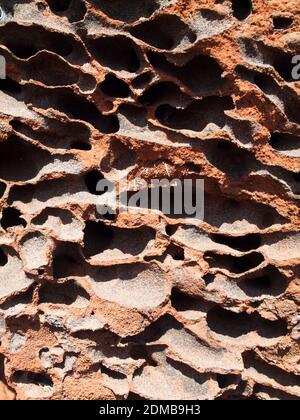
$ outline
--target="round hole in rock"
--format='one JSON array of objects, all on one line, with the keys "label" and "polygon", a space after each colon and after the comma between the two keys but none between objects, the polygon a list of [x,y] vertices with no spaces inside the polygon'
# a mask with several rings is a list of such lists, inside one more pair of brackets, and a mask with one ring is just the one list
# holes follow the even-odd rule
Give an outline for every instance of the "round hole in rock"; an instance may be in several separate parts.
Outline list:
[{"label": "round hole in rock", "polygon": [[226,236],[218,234],[213,234],[212,239],[216,242],[227,246],[240,251],[248,251],[256,249],[260,247],[261,243],[261,238],[259,234],[249,234],[245,236],[242,237]]},{"label": "round hole in rock", "polygon": [[60,279],[72,276],[81,276],[85,275],[85,262],[81,252],[78,244],[65,242],[66,243],[59,243],[56,248],[54,252],[53,259],[53,277],[56,279]]},{"label": "round hole in rock", "polygon": [[114,190],[114,184],[106,179],[104,177],[101,172],[100,172],[96,170],[92,170],[85,175],[85,183],[90,193],[96,195],[102,195],[106,193],[106,192],[110,192]]},{"label": "round hole in rock", "polygon": [[137,52],[139,48],[132,40],[124,36],[117,35],[119,36],[103,37],[97,39],[89,40],[88,45],[91,52],[97,61],[104,66],[117,71],[126,71],[132,73],[137,72],[140,67],[140,60]]},{"label": "round hole in rock", "polygon": [[281,319],[273,321],[267,320],[261,317],[257,314],[252,314],[250,315],[245,312],[237,313],[219,306],[216,306],[207,312],[207,324],[210,330],[220,335],[235,338],[245,335],[254,331],[261,337],[268,338],[275,338],[283,336],[287,334],[287,325],[286,321]]},{"label": "round hole in rock", "polygon": [[252,297],[260,297],[263,295],[274,296],[278,296],[284,293],[288,286],[288,282],[286,278],[273,266],[269,266],[264,269],[262,273],[258,274],[253,277],[244,279],[239,281],[238,285],[244,292],[247,296]]},{"label": "round hole in rock", "polygon": [[117,215],[115,211],[111,208],[107,206],[100,206],[102,207],[98,207],[96,211],[96,218],[104,219],[108,221],[115,221],[117,217]]},{"label": "round hole in rock", "polygon": [[261,265],[264,261],[264,257],[261,253],[255,252],[250,253],[242,256],[234,256],[226,254],[219,254],[212,252],[206,252],[204,255],[205,260],[208,261],[211,267],[217,267],[230,272],[234,274],[241,274],[249,271]]},{"label": "round hole in rock", "polygon": [[133,36],[154,47],[159,49],[170,50],[176,48],[183,41],[185,42],[190,40],[190,38],[195,41],[195,35],[184,21],[183,21],[177,16],[173,14],[160,14],[154,18],[154,19],[142,22],[131,29],[129,31]]},{"label": "round hole in rock", "polygon": [[10,208],[5,208],[2,213],[1,224],[2,228],[6,230],[11,227],[17,226],[21,226],[26,227],[27,223],[26,222],[21,216],[21,212],[13,207],[8,207]]},{"label": "round hole in rock", "polygon": [[22,128],[23,128],[24,124],[21,121],[17,120],[11,120],[9,123],[10,125],[13,129],[18,131],[19,130]]},{"label": "round hole in rock", "polygon": [[155,116],[159,122],[163,123],[163,124],[168,121],[169,118],[171,117],[175,110],[171,105],[167,104],[163,104],[159,106],[158,106],[155,112]]},{"label": "round hole in rock", "polygon": [[111,97],[122,98],[127,98],[129,95],[130,91],[128,85],[122,80],[118,79],[115,75],[111,74],[107,74],[109,75],[106,75],[105,80],[100,84],[100,88],[102,92],[106,95]]},{"label": "round hole in rock", "polygon": [[37,4],[37,7],[40,12],[44,12],[46,9],[46,7],[44,3],[40,2]]},{"label": "round hole in rock", "polygon": [[203,303],[201,299],[193,296],[188,295],[173,287],[171,295],[171,299],[172,307],[178,311],[179,312],[183,312],[198,309],[202,303]]},{"label": "round hole in rock", "polygon": [[178,226],[174,225],[167,225],[165,228],[166,234],[169,236],[173,236],[176,232],[178,228]]},{"label": "round hole in rock", "polygon": [[221,389],[227,388],[228,386],[236,384],[240,379],[241,378],[237,375],[231,374],[223,375],[225,374],[216,374],[216,378],[219,386]]},{"label": "round hole in rock", "polygon": [[184,261],[185,258],[184,253],[184,249],[183,249],[180,247],[173,244],[170,244],[165,252],[169,255],[176,261]]},{"label": "round hole in rock", "polygon": [[237,18],[237,19],[241,21],[246,19],[252,12],[252,4],[251,0],[232,0],[232,2],[233,16]]},{"label": "round hole in rock", "polygon": [[173,255],[173,259],[179,261],[184,261],[185,257],[184,259],[184,250],[180,248],[178,248],[178,249]]},{"label": "round hole in rock", "polygon": [[188,34],[188,38],[191,43],[195,43],[197,39],[197,34],[193,32]]},{"label": "round hole in rock", "polygon": [[89,296],[85,290],[78,284],[75,281],[72,280],[62,283],[44,282],[41,286],[39,293],[39,303],[48,303],[57,304],[70,305],[74,303],[78,298],[84,298],[85,300],[89,300]]},{"label": "round hole in rock", "polygon": [[138,20],[143,17],[146,18],[153,14],[155,10],[159,8],[158,0],[130,0],[126,2],[126,6],[124,3],[124,0],[96,0],[96,5],[100,10],[112,19],[122,21],[128,23],[132,23]]},{"label": "round hole in rock", "polygon": [[215,278],[215,275],[211,273],[206,273],[203,277],[204,283],[205,281],[206,286],[213,282]]},{"label": "round hole in rock", "polygon": [[29,384],[41,387],[42,388],[46,387],[52,389],[53,385],[53,382],[50,376],[46,374],[24,371],[15,371],[13,374],[12,379],[15,383],[24,384]]},{"label": "round hole in rock", "polygon": [[273,18],[273,25],[275,29],[281,30],[289,28],[292,24],[293,23],[293,19],[286,17],[285,17],[278,16]]},{"label": "round hole in rock", "polygon": [[283,79],[287,81],[293,81],[292,74],[294,65],[292,59],[293,59],[293,55],[291,54],[276,50],[276,52],[274,52],[273,65],[273,66]]},{"label": "round hole in rock", "polygon": [[132,84],[133,88],[138,89],[142,88],[149,83],[150,83],[153,77],[153,74],[149,71],[148,71],[137,76],[132,82]]},{"label": "round hole in rock", "polygon": [[111,228],[103,223],[99,222],[88,221],[84,230],[84,246],[83,250],[85,257],[89,258],[95,255],[99,254],[109,247],[113,239],[113,232]]}]

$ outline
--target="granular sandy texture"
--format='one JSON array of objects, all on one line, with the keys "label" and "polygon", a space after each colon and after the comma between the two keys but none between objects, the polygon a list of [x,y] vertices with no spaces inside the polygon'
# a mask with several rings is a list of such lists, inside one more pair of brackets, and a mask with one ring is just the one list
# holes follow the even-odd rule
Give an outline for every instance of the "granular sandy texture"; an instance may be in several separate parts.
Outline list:
[{"label": "granular sandy texture", "polygon": [[[0,81],[0,200],[1,211],[0,248],[0,399],[300,399],[299,359],[300,319],[300,219],[299,208],[300,186],[300,83],[291,79],[292,57],[300,52],[300,1],[251,0],[41,0],[0,0],[0,53],[7,61],[7,78]],[[108,194],[97,195],[96,183],[103,178],[113,182],[128,175],[129,179],[205,179],[205,216],[203,222],[187,220],[185,215],[120,213],[115,217],[98,217],[94,207]]]}]

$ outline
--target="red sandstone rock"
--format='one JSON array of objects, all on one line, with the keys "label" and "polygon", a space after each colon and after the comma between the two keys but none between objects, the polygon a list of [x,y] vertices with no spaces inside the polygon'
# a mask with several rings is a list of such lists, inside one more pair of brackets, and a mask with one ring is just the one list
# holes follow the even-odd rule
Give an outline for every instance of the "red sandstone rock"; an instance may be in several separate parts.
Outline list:
[{"label": "red sandstone rock", "polygon": [[[104,0],[32,1],[2,0],[0,11],[0,55],[5,58],[7,78],[0,82],[0,399],[234,399],[299,399],[300,275],[300,218],[299,214],[300,178],[300,82],[292,78],[292,58],[300,53],[299,1],[251,0],[128,0]],[[159,212],[117,213],[116,217],[98,217],[95,206],[105,202],[106,194],[98,195],[95,184],[104,178],[114,183],[125,177],[150,183],[151,179],[204,179],[204,221]]]}]

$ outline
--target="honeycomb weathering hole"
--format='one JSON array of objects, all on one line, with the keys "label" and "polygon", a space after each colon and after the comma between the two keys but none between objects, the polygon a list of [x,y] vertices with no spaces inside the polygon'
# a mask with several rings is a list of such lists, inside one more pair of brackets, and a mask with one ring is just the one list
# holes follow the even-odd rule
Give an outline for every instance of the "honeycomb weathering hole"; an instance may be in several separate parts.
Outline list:
[{"label": "honeycomb weathering hole", "polygon": [[212,237],[214,241],[228,246],[234,249],[236,249],[240,251],[248,251],[259,248],[261,244],[261,239],[260,235],[256,234],[250,234],[243,237],[229,237],[216,234],[215,233]]},{"label": "honeycomb weathering hole", "polygon": [[62,12],[66,11],[69,7],[72,0],[59,0],[61,1],[53,0],[47,0],[47,2],[52,10],[56,12]]},{"label": "honeycomb weathering hole", "polygon": [[50,303],[62,305],[70,305],[74,303],[80,297],[88,300],[89,296],[84,289],[79,286],[75,281],[71,281],[64,283],[55,283],[45,282],[41,287],[39,291],[39,303]]},{"label": "honeycomb weathering hole", "polygon": [[280,29],[278,30],[286,29],[292,25],[293,21],[293,19],[285,17],[279,16],[273,18],[273,24],[275,29]]},{"label": "honeycomb weathering hole", "polygon": [[142,2],[139,0],[132,0],[127,4],[125,8],[121,0],[109,0],[111,1],[103,0],[93,0],[92,3],[103,12],[112,19],[123,21],[127,23],[131,23],[143,17],[149,17],[159,6],[157,0],[143,0]]},{"label": "honeycomb weathering hole", "polygon": [[300,400],[299,363],[300,313],[299,304],[300,276],[300,222],[299,203],[300,191],[299,6],[297,1],[231,0],[202,1],[189,0],[2,0],[0,8],[0,399],[9,400],[202,400]]},{"label": "honeycomb weathering hole", "polygon": [[6,230],[7,229],[11,227],[17,226],[21,226],[26,227],[27,224],[25,220],[21,217],[22,215],[20,211],[14,208],[10,207],[3,209],[2,214],[1,220],[1,224],[2,228]]},{"label": "honeycomb weathering hole", "polygon": [[144,22],[136,26],[130,31],[132,35],[153,46],[160,49],[170,50],[176,47],[182,40],[186,35],[187,41],[192,38],[192,32],[188,28],[188,26],[181,21],[177,16],[171,15],[162,15],[155,20]]},{"label": "honeycomb weathering hole", "polygon": [[125,98],[129,96],[129,88],[127,84],[123,81],[114,76],[109,74],[105,77],[105,81],[101,83],[100,87],[101,87],[102,92],[107,95],[112,97]]},{"label": "honeycomb weathering hole", "polygon": [[104,66],[110,69],[118,71],[124,71],[132,73],[136,72],[140,66],[140,62],[137,51],[137,45],[129,38],[122,36],[116,36],[114,37],[105,37],[89,40],[88,45],[90,45],[90,49],[96,60]]},{"label": "honeycomb weathering hole", "polygon": [[252,1],[250,0],[232,0],[233,15],[239,20],[241,21],[245,19],[251,14],[252,10]]},{"label": "honeycomb weathering hole", "polygon": [[7,264],[8,260],[6,255],[2,249],[0,247],[0,266],[5,266]]},{"label": "honeycomb weathering hole", "polygon": [[213,267],[217,267],[225,270],[235,274],[241,274],[258,267],[264,261],[264,257],[259,253],[252,253],[239,257],[227,255],[223,255],[210,253],[207,253],[206,258],[209,262],[211,259],[211,264]]}]

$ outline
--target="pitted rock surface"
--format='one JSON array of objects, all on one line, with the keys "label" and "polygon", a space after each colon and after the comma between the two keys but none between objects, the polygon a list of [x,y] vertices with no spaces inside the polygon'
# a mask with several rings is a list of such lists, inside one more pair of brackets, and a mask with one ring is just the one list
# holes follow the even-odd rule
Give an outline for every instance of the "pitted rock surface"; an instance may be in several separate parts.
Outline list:
[{"label": "pitted rock surface", "polygon": [[[59,0],[0,0],[0,55],[5,58],[7,77],[0,82],[0,399],[201,399],[299,399],[300,279],[300,82],[292,79],[293,57],[300,53],[300,13],[298,0]],[[166,214],[160,211],[143,214],[117,213],[115,217],[100,217],[95,210],[106,196],[95,189],[99,180],[115,181],[123,177],[133,179],[203,179],[205,187],[204,220],[192,222],[183,215]]]}]

